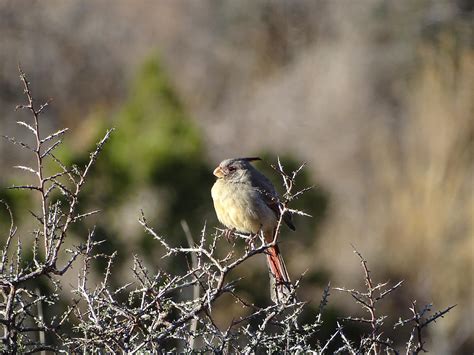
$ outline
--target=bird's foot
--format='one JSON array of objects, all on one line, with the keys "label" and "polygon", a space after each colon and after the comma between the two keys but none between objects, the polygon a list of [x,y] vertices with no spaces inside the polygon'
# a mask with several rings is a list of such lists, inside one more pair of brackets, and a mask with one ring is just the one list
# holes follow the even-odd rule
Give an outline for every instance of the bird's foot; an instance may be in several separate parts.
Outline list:
[{"label": "bird's foot", "polygon": [[223,233],[224,236],[229,243],[234,243],[236,238],[235,233],[235,229],[226,228]]},{"label": "bird's foot", "polygon": [[257,237],[258,237],[258,233],[256,234],[252,234],[254,233],[250,234],[248,239],[246,240],[247,244],[247,250],[251,250],[255,248],[255,244],[254,242]]}]

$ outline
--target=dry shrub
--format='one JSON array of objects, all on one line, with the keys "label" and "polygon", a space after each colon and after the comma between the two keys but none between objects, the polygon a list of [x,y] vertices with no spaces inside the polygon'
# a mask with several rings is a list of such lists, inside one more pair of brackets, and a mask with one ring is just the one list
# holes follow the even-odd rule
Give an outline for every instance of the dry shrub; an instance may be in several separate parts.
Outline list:
[{"label": "dry shrub", "polygon": [[451,318],[437,329],[439,342],[447,347],[450,341],[461,344],[473,333],[472,322],[473,308],[472,301],[473,239],[474,231],[473,208],[473,182],[472,141],[474,130],[473,118],[474,52],[467,49],[456,54],[455,43],[448,38],[444,38],[439,47],[425,47],[420,50],[421,65],[417,74],[405,89],[406,114],[402,119],[397,133],[375,125],[370,145],[373,191],[368,213],[373,222],[374,243],[370,249],[385,256],[379,260],[381,269],[386,268],[388,274],[402,276],[414,285],[412,297],[429,298],[437,304],[456,302],[460,305]]}]

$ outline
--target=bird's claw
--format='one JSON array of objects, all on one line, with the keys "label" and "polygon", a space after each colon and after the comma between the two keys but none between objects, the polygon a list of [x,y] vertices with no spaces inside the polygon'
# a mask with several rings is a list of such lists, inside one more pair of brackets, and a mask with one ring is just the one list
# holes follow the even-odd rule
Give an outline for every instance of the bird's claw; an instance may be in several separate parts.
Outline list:
[{"label": "bird's claw", "polygon": [[224,236],[229,243],[234,243],[236,238],[235,233],[235,229],[226,228],[223,233]]},{"label": "bird's claw", "polygon": [[255,240],[258,236],[258,234],[250,234],[248,239],[246,240],[247,244],[247,250],[250,250],[254,248],[255,246],[254,242]]}]

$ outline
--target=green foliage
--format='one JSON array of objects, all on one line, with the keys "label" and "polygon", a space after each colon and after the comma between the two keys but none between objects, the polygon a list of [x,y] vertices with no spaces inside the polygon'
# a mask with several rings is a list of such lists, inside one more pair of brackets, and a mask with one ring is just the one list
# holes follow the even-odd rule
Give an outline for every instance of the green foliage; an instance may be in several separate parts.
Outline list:
[{"label": "green foliage", "polygon": [[[5,203],[9,206],[15,220],[15,221],[20,222],[26,217],[26,219],[30,217],[27,215],[23,215],[16,212],[27,210],[31,203],[31,195],[23,191],[12,189],[7,189],[2,187],[0,190],[0,201],[4,201],[0,203],[0,232],[2,236],[7,234],[8,229],[11,223],[10,216],[6,208]],[[13,186],[16,182],[12,181],[7,181],[6,186]]]},{"label": "green foliage", "polygon": [[[96,208],[107,210],[96,225],[106,239],[120,237],[122,230],[114,230],[112,219],[116,219],[122,209],[130,210],[130,221],[139,215],[139,209],[148,207],[131,203],[138,196],[150,193],[149,200],[157,202],[150,205],[156,206],[155,210],[146,211],[151,217],[161,232],[171,235],[179,240],[183,236],[179,221],[185,218],[195,231],[202,227],[203,216],[211,210],[210,191],[212,180],[211,168],[204,163],[203,144],[200,133],[188,115],[156,57],[152,57],[145,62],[133,82],[127,98],[112,120],[116,129],[111,140],[102,153],[100,162],[93,173],[92,181],[86,188],[82,206],[84,211]],[[153,256],[144,238],[149,239],[140,232],[136,235],[122,235],[122,239],[145,252],[149,257]],[[98,136],[107,123],[107,114],[94,116],[93,124]],[[71,158],[81,166],[89,157],[85,155]]]},{"label": "green foliage", "polygon": [[203,159],[203,146],[199,132],[187,115],[184,108],[157,59],[152,57],[143,65],[133,86],[129,98],[117,118],[117,134],[106,151],[108,164],[123,177],[118,181],[124,186],[118,186],[120,191],[132,190],[147,185],[166,191],[166,207],[161,225],[177,225],[181,218],[192,219],[204,199],[201,186],[204,179],[210,184],[211,175]]},{"label": "green foliage", "polygon": [[109,163],[130,174],[133,182],[149,182],[153,175],[160,171],[160,167],[166,168],[176,160],[183,161],[201,160],[203,146],[198,131],[189,118],[157,59],[152,57],[142,67],[132,88],[129,98],[117,118],[117,133],[107,150]]}]

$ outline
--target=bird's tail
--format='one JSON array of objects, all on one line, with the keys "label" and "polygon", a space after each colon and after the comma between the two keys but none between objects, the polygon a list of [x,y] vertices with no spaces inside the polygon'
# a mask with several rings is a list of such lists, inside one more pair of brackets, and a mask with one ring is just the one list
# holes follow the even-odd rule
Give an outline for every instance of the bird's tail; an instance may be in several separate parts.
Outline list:
[{"label": "bird's tail", "polygon": [[280,303],[285,302],[291,297],[292,293],[292,286],[284,261],[279,249],[278,245],[274,245],[276,246],[269,247],[266,252],[270,276],[270,288],[271,298],[274,303]]}]

